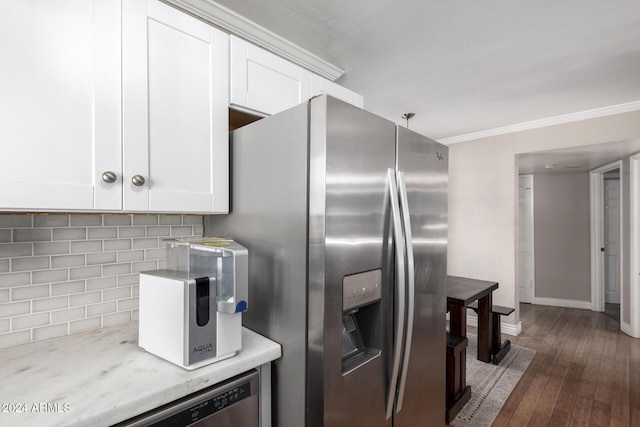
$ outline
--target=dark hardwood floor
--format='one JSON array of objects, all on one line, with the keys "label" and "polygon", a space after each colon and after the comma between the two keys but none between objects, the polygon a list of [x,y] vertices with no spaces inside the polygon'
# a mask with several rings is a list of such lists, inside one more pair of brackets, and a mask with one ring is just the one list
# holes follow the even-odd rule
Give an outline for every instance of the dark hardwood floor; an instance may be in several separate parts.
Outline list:
[{"label": "dark hardwood floor", "polygon": [[[640,426],[640,339],[632,338],[621,332],[615,316],[585,310],[525,304],[520,305],[520,317],[523,329],[518,337],[503,335],[503,339],[510,339],[513,344],[535,349],[537,353],[495,420],[492,426]],[[474,332],[475,327],[468,330]]]}]

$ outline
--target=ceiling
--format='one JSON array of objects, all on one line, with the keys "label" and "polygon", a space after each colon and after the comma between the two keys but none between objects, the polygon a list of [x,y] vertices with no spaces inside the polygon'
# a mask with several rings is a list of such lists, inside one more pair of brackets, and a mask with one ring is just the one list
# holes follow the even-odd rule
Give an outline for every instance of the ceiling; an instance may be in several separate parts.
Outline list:
[{"label": "ceiling", "polygon": [[610,164],[620,159],[640,152],[640,139],[591,145],[531,153],[518,155],[519,174],[551,174],[585,172]]},{"label": "ceiling", "polygon": [[213,0],[347,72],[337,82],[364,95],[366,109],[402,124],[401,113],[412,112],[417,115],[409,123],[410,128],[438,140],[542,119],[632,102],[640,100],[640,2],[633,0],[544,0],[530,1],[482,0],[406,0],[402,2],[387,0]]}]

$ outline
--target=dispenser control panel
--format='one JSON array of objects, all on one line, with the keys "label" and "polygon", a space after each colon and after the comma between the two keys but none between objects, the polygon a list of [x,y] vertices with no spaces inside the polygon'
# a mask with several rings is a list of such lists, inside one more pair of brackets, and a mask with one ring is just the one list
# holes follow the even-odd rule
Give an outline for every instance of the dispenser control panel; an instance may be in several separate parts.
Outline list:
[{"label": "dispenser control panel", "polygon": [[343,311],[348,311],[368,304],[376,301],[380,299],[382,286],[381,279],[381,270],[377,269],[351,275],[343,277]]}]

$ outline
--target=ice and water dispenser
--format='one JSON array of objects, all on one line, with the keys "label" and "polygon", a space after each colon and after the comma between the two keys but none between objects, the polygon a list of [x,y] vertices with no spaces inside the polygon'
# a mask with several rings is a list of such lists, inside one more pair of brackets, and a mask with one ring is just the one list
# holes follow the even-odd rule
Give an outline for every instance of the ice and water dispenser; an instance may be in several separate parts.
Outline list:
[{"label": "ice and water dispenser", "polygon": [[140,276],[139,343],[145,350],[188,369],[192,369],[230,357],[241,349],[242,323],[242,312],[247,311],[248,291],[248,250],[232,240],[216,238],[177,240],[167,240],[167,269],[142,272]]},{"label": "ice and water dispenser", "polygon": [[380,354],[382,345],[381,329],[381,308],[382,274],[380,269],[368,271],[343,277],[342,347],[342,374],[345,375],[366,363]]}]

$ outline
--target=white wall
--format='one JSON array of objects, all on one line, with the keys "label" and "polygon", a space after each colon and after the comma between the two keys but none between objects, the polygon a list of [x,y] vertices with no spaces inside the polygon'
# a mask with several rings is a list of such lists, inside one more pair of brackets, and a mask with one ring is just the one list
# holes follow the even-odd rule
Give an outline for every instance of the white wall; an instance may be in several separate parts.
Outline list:
[{"label": "white wall", "polygon": [[516,260],[517,249],[516,226],[518,222],[517,201],[517,154],[632,139],[640,137],[640,111],[627,113],[563,124],[459,143],[450,145],[448,274],[499,281],[499,288],[494,294],[494,300],[497,304],[515,307],[517,311],[504,321],[517,324],[519,320]]}]

